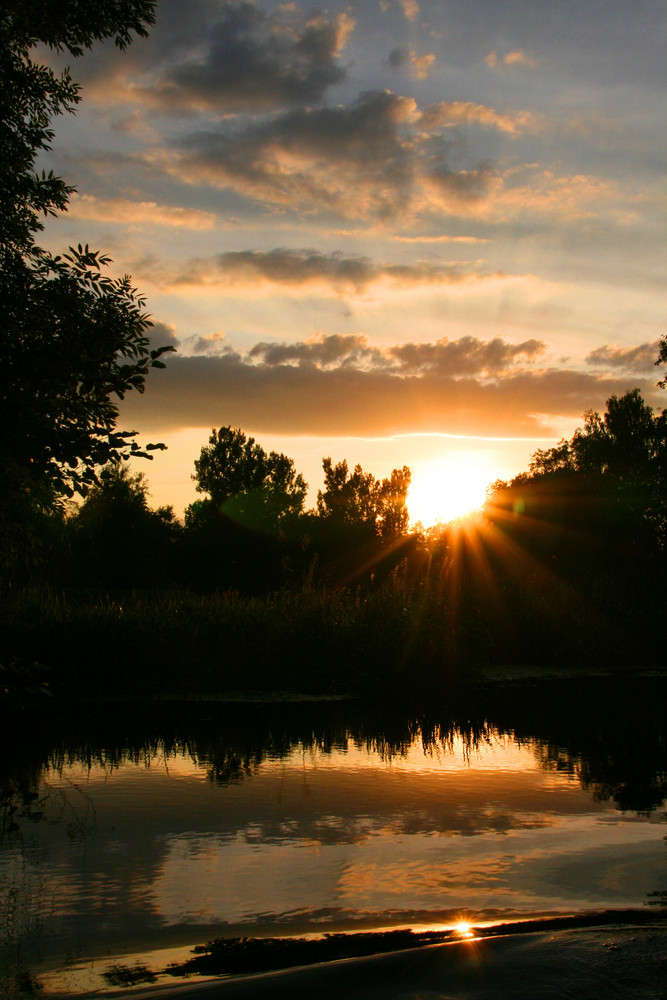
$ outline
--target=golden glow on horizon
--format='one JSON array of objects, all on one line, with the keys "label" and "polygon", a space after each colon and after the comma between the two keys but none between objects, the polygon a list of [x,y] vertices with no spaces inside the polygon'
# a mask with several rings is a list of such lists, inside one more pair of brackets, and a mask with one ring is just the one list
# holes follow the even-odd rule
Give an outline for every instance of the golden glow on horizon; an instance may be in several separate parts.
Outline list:
[{"label": "golden glow on horizon", "polygon": [[460,921],[455,924],[453,929],[458,936],[465,937],[472,937],[472,925],[465,921]]},{"label": "golden glow on horizon", "polygon": [[460,452],[435,461],[415,466],[407,499],[407,506],[412,525],[420,522],[425,528],[440,522],[445,523],[465,516],[480,508],[484,502],[488,485],[498,477],[480,455],[472,452]]}]

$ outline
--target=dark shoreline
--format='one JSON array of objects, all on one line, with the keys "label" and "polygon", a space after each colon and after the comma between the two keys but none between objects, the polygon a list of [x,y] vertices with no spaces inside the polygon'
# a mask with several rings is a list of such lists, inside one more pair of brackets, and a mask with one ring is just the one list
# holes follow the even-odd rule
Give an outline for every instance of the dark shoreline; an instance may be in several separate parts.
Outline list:
[{"label": "dark shoreline", "polygon": [[[105,977],[117,996],[180,1000],[198,996],[259,999],[277,996],[331,998],[342,995],[355,1000],[428,996],[454,1000],[492,996],[497,1000],[514,997],[552,995],[558,988],[571,999],[598,996],[652,1000],[662,997],[663,974],[667,956],[667,907],[654,910],[623,909],[527,920],[471,929],[470,936],[451,931],[400,931],[336,934],[309,941],[288,938],[230,939],[195,948],[195,959],[153,973],[139,964],[115,967]],[[523,994],[522,986],[534,992]]]},{"label": "dark shoreline", "polygon": [[[661,905],[651,909],[626,908],[617,910],[591,911],[573,915],[530,918],[486,926],[470,925],[469,930],[414,930],[410,929],[340,932],[309,936],[261,937],[257,936],[217,938],[192,949],[194,957],[181,964],[171,964],[161,972],[171,976],[227,976],[275,971],[301,966],[388,953],[465,940],[476,940],[522,934],[624,925],[642,926],[667,924],[667,906]],[[116,964],[114,973],[104,973],[111,986],[132,985],[132,981],[141,982],[142,976],[130,967]]]}]

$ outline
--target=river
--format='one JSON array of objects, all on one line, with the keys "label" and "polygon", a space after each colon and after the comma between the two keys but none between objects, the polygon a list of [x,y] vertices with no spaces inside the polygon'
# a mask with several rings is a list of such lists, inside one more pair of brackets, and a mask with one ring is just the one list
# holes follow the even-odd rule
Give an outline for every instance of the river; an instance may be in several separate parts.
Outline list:
[{"label": "river", "polygon": [[540,917],[646,907],[667,894],[667,752],[664,722],[664,684],[598,682],[497,687],[427,707],[342,703],[161,705],[94,707],[22,720],[4,739],[2,840],[0,846],[1,976],[6,989],[57,996],[166,981],[168,964],[186,961],[194,946],[222,936],[296,936],[399,928],[450,929],[463,922],[481,926]]}]

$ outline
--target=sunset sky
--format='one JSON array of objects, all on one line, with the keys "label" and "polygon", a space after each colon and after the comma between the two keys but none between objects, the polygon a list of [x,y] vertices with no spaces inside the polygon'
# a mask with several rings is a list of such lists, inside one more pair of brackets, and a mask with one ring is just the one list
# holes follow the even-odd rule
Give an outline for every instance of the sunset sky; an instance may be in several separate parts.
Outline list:
[{"label": "sunset sky", "polygon": [[43,241],[53,251],[81,241],[111,254],[115,273],[131,273],[155,321],[154,341],[177,346],[166,371],[152,374],[145,395],[130,394],[120,422],[169,445],[145,470],[154,504],[173,503],[178,513],[194,498],[193,463],[213,426],[236,425],[270,448],[290,454],[314,491],[322,484],[321,459],[327,455],[383,476],[406,463],[417,478],[439,469],[446,492],[467,467],[491,480],[524,470],[533,451],[572,434],[586,408],[603,410],[606,398],[638,385],[652,406],[667,406],[667,395],[656,388],[657,341],[665,332],[665,6],[662,0],[507,0],[368,0],[320,7],[294,3],[161,0],[151,34],[122,53],[109,44],[71,63],[84,95],[76,115],[57,119],[55,145],[43,162],[78,187],[67,214],[49,223]]}]

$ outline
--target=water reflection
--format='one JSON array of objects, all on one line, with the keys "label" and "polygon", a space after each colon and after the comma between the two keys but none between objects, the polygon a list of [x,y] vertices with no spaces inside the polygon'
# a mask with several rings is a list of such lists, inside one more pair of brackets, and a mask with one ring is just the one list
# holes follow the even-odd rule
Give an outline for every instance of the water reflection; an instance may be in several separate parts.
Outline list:
[{"label": "water reflection", "polygon": [[106,951],[133,952],[232,933],[298,933],[356,928],[454,924],[463,911],[474,921],[642,904],[650,892],[665,892],[663,802],[667,794],[667,765],[661,685],[646,685],[645,690],[543,687],[473,698],[430,712],[401,712],[362,705],[239,706],[118,711],[105,718],[45,719],[31,734],[12,733],[13,748],[2,756],[2,944],[4,965],[62,964]]}]

